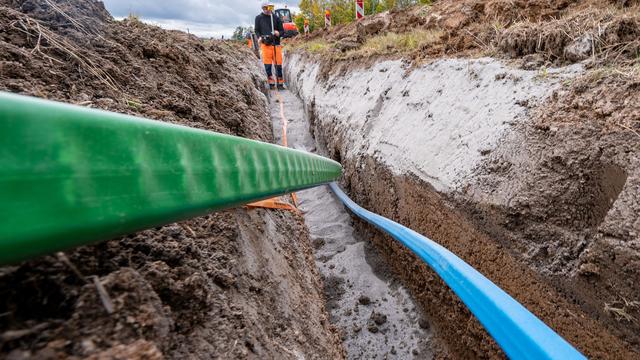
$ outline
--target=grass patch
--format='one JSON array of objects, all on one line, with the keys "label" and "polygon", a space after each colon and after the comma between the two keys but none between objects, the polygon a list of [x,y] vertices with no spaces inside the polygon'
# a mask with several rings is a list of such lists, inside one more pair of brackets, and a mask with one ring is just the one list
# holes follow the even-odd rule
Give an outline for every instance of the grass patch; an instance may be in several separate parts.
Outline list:
[{"label": "grass patch", "polygon": [[631,66],[625,66],[607,65],[588,72],[583,76],[591,82],[594,83],[602,80],[608,77],[619,77],[632,79],[636,80],[640,80],[640,62]]},{"label": "grass patch", "polygon": [[306,48],[307,51],[314,54],[322,53],[326,51],[327,51],[328,45],[324,40],[319,40],[321,41],[314,41],[309,43]]},{"label": "grass patch", "polygon": [[640,301],[629,301],[623,298],[622,301],[613,304],[605,303],[604,308],[605,313],[612,315],[617,321],[635,322],[638,320],[629,313],[635,310],[640,309]]},{"label": "grass patch", "polygon": [[294,44],[295,45],[286,45],[287,50],[301,50],[313,54],[321,54],[326,53],[329,49],[329,45],[326,40],[322,39],[315,39],[317,40],[306,41]]},{"label": "grass patch", "polygon": [[417,30],[400,34],[392,32],[371,37],[366,42],[355,49],[342,53],[339,52],[334,44],[324,39],[317,39],[309,41],[304,41],[286,45],[287,50],[300,51],[315,55],[324,55],[333,57],[337,59],[350,59],[380,55],[395,54],[408,54],[419,50],[434,43],[438,42],[443,32],[438,30]]},{"label": "grass patch", "polygon": [[389,33],[370,38],[360,47],[347,53],[348,56],[364,57],[376,55],[380,55],[398,53],[404,54],[416,51],[424,47],[437,42],[442,34],[442,31],[430,30],[415,30],[415,31],[403,33]]},{"label": "grass patch", "polygon": [[140,19],[139,15],[135,13],[131,12],[130,12],[126,18],[127,20],[132,22],[139,23],[141,22]]},{"label": "grass patch", "polygon": [[125,99],[125,103],[131,108],[137,111],[140,111],[142,107],[143,104],[140,102],[136,100],[129,99]]}]

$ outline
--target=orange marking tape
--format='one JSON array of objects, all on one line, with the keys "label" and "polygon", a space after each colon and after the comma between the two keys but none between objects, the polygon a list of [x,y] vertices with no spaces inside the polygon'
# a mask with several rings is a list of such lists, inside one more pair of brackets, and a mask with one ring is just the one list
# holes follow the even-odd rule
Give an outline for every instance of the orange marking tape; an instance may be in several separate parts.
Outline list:
[{"label": "orange marking tape", "polygon": [[[291,197],[294,205],[282,201],[278,198],[273,198],[249,204],[246,205],[246,207],[253,208],[264,208],[281,209],[293,211],[298,211],[297,207],[298,205],[297,197],[295,193],[291,193]],[[287,129],[288,121],[284,113],[284,107],[283,100],[279,92],[280,91],[276,91],[276,96],[278,101],[280,105],[280,114],[282,125],[282,140],[283,146],[288,147],[287,140]]]},{"label": "orange marking tape", "polygon": [[282,201],[278,198],[273,198],[264,200],[245,205],[249,208],[264,208],[279,209],[288,210],[296,212],[300,211],[297,208],[290,204]]}]

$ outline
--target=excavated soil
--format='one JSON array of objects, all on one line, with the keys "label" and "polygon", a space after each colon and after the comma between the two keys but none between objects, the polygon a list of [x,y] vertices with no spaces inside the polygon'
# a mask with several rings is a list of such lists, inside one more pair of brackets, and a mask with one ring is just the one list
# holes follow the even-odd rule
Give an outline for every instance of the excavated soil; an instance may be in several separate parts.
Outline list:
[{"label": "excavated soil", "polygon": [[[261,140],[270,140],[270,125],[264,99],[258,95],[264,86],[261,73],[249,59],[247,49],[224,42],[204,42],[194,36],[176,31],[167,31],[147,25],[133,18],[115,22],[101,4],[93,2],[38,0],[0,0],[0,71],[3,90],[136,115]],[[54,10],[49,3],[58,4]]]},{"label": "excavated soil", "polygon": [[[32,358],[148,359],[173,358],[343,358],[339,336],[328,321],[321,279],[315,267],[311,243],[302,217],[292,212],[236,209],[141,232],[103,243],[0,268],[0,357],[13,359]],[[249,50],[222,42],[204,42],[192,36],[142,24],[135,19],[115,22],[98,1],[0,0],[0,90],[13,92],[131,114],[262,140],[272,141],[272,131],[261,68]]]}]

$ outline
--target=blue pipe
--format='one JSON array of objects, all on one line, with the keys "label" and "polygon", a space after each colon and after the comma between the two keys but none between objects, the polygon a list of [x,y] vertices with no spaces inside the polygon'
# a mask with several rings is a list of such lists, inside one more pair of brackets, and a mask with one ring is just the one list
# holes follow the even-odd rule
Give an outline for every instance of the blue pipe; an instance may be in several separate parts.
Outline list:
[{"label": "blue pipe", "polygon": [[348,208],[359,217],[387,233],[407,247],[428,264],[460,298],[477,318],[510,359],[562,359],[587,359],[559,335],[504,291],[468,264],[448,250],[431,240],[399,224],[365,209],[353,202],[335,183],[330,183],[330,188],[344,204]]}]

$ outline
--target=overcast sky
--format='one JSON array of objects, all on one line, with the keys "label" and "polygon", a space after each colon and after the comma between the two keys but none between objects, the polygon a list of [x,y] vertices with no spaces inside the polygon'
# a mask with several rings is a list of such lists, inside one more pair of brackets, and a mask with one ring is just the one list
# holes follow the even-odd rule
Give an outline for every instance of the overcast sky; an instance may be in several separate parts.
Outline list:
[{"label": "overcast sky", "polygon": [[[166,0],[103,0],[106,7],[115,18],[122,18],[132,14],[139,16],[144,21],[166,28],[187,31],[202,37],[214,37],[218,38],[223,35],[229,38],[236,26],[252,26],[256,15],[261,11],[260,6],[262,0],[184,0],[180,1]],[[299,0],[281,0],[274,2],[277,8],[287,5],[293,12],[299,11],[297,7]]]}]

